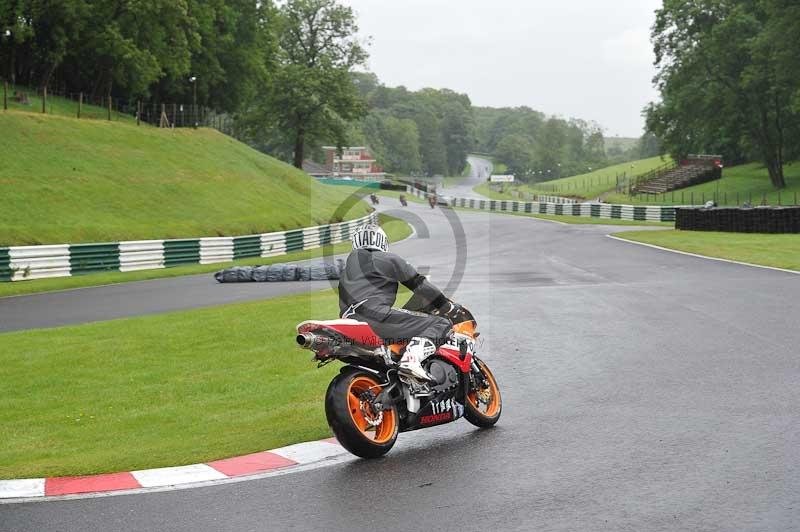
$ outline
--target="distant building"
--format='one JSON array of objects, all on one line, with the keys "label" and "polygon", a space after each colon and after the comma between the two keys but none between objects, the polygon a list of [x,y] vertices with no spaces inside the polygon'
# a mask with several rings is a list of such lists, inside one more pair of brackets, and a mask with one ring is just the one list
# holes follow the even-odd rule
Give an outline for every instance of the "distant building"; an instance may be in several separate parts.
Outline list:
[{"label": "distant building", "polygon": [[329,169],[333,177],[348,177],[354,179],[374,181],[383,179],[386,174],[383,170],[377,163],[366,147],[343,147],[341,151],[341,156],[338,152],[338,148],[330,146],[322,146],[325,153],[325,167]]},{"label": "distant building", "polygon": [[327,178],[332,177],[332,170],[328,166],[321,164],[315,162],[307,159],[303,161],[303,170],[308,174],[313,177],[322,178]]}]

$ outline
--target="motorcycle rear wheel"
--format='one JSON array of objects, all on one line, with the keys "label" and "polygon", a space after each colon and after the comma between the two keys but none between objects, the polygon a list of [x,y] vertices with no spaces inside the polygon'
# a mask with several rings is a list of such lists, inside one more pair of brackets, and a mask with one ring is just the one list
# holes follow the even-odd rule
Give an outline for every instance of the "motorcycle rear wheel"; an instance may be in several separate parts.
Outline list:
[{"label": "motorcycle rear wheel", "polygon": [[394,446],[399,430],[399,417],[395,407],[378,413],[372,411],[369,404],[361,399],[362,394],[370,390],[376,395],[381,391],[380,383],[376,375],[366,371],[357,369],[346,369],[331,381],[326,394],[325,406],[328,423],[339,443],[352,454],[364,458],[376,458],[385,454]]},{"label": "motorcycle rear wheel", "polygon": [[480,391],[486,397],[488,391],[488,402],[481,401],[478,396],[479,390],[470,390],[467,395],[467,400],[465,406],[465,418],[474,425],[483,428],[490,427],[497,423],[500,417],[502,410],[502,400],[499,387],[491,371],[483,361],[475,357],[475,361],[485,378],[488,386]]}]

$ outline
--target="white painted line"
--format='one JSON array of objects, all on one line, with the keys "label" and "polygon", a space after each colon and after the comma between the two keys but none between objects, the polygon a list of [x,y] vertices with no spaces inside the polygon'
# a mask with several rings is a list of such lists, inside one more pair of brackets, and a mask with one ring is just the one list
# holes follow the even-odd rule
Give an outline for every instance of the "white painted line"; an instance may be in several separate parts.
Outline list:
[{"label": "white painted line", "polygon": [[750,263],[728,259],[697,254],[689,252],[659,246],[652,244],[634,241],[612,235],[605,235],[606,237],[623,242],[631,244],[635,244],[660,250],[699,258],[723,262],[752,267],[771,270],[800,275],[800,271]]},{"label": "white painted line", "polygon": [[170,486],[180,484],[192,483],[213,480],[218,480],[228,478],[226,475],[205,464],[195,464],[191,465],[161,468],[135,471],[131,473],[143,487],[147,487]]},{"label": "white painted line", "polygon": [[327,458],[338,456],[347,453],[345,449],[339,445],[323,441],[311,441],[271,450],[270,452],[301,464],[307,464],[323,460]]},{"label": "white painted line", "polygon": [[0,480],[0,499],[9,498],[15,498],[44,497],[45,493],[45,478],[37,479]]}]

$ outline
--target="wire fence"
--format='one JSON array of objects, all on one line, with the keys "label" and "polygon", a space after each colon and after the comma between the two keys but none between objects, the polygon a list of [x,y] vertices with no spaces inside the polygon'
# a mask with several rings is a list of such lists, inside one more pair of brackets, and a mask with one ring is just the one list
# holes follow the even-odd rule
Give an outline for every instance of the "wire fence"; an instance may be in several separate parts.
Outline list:
[{"label": "wire fence", "polygon": [[103,95],[70,91],[64,88],[55,87],[44,90],[38,90],[23,86],[12,86],[4,82],[2,88],[2,109],[22,110],[47,114],[74,117],[80,119],[106,120],[166,128],[207,127],[214,128],[227,135],[234,137],[239,135],[234,118],[226,113],[218,113],[211,108],[193,103],[168,103],[116,98]]}]

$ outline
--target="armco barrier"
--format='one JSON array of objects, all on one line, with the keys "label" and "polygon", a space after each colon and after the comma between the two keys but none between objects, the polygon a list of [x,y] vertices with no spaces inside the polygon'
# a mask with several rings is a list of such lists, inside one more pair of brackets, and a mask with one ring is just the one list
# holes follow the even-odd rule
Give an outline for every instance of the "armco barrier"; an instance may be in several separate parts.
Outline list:
[{"label": "armco barrier", "polygon": [[338,223],[288,231],[235,237],[211,237],[191,239],[132,241],[109,243],[47,245],[0,248],[0,281],[17,281],[88,274],[103,271],[132,271],[163,268],[189,264],[207,264],[229,262],[235,259],[251,257],[270,257],[283,255],[289,252],[317,248],[328,243],[334,244],[348,239],[355,227],[368,221],[377,223],[377,213],[372,213],[359,219]]}]

